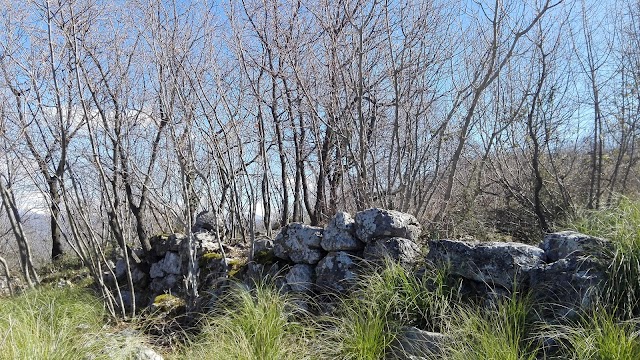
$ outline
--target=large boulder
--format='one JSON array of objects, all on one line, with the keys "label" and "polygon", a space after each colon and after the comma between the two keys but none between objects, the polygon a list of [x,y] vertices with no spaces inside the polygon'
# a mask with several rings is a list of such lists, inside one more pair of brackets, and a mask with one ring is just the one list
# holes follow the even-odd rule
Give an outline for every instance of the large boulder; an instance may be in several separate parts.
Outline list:
[{"label": "large boulder", "polygon": [[435,240],[429,242],[429,252],[426,259],[438,266],[448,266],[449,271],[454,275],[491,286],[499,286],[510,291],[515,286],[520,288],[528,286],[528,279],[530,270],[544,264],[544,251],[537,247],[519,243],[509,242],[469,242],[454,240]]},{"label": "large boulder", "polygon": [[331,252],[319,262],[316,268],[316,285],[320,291],[339,292],[344,292],[351,287],[353,281],[356,277],[356,264],[350,254],[346,252]]},{"label": "large boulder", "polygon": [[357,213],[355,216],[355,231],[357,238],[365,243],[367,243],[376,238],[389,237],[399,237],[417,241],[421,233],[421,227],[416,218],[412,215],[404,213],[398,211],[375,208],[371,208]]},{"label": "large boulder", "polygon": [[547,263],[536,266],[530,271],[530,284],[537,302],[545,305],[542,312],[543,317],[553,320],[576,319],[579,314],[590,310],[596,303],[601,294],[603,285],[607,278],[608,255],[612,249],[611,243],[606,240],[571,231],[566,231],[546,235],[540,247],[545,251]]},{"label": "large boulder", "polygon": [[277,236],[274,241],[274,254],[279,258],[286,260],[290,260],[295,263],[314,264],[318,263],[326,253],[321,247],[323,228],[319,227],[315,227],[299,223],[291,223],[284,227]]},{"label": "large boulder", "polygon": [[355,251],[362,250],[365,245],[354,236],[355,230],[354,226],[355,222],[353,218],[346,212],[338,212],[327,225],[324,231],[321,243],[322,248],[327,251]]},{"label": "large boulder", "polygon": [[564,231],[545,235],[544,240],[539,246],[544,250],[547,262],[551,263],[567,257],[574,257],[591,255],[596,256],[601,256],[605,250],[612,250],[610,243],[606,240],[572,231]]},{"label": "large boulder", "polygon": [[314,267],[312,265],[304,264],[296,264],[288,271],[285,277],[290,290],[294,292],[305,293],[311,291],[312,288],[315,271]]},{"label": "large boulder", "polygon": [[209,232],[214,233],[218,231],[221,237],[224,233],[224,222],[222,218],[218,216],[213,212],[209,211],[201,211],[196,217],[195,223],[192,229],[193,232]]},{"label": "large boulder", "polygon": [[421,254],[420,247],[414,242],[408,239],[396,237],[384,238],[375,239],[366,244],[363,254],[363,258],[368,261],[379,263],[387,259],[397,262],[403,265],[408,266],[415,264],[419,259]]}]

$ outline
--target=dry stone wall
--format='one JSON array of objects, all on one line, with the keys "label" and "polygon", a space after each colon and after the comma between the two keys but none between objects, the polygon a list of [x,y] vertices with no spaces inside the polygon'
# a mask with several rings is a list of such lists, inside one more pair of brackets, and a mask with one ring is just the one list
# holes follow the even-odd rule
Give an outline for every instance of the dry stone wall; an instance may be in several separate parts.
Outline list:
[{"label": "dry stone wall", "polygon": [[[283,227],[274,239],[262,237],[254,241],[253,261],[245,263],[237,259],[223,258],[218,239],[221,223],[206,212],[196,222],[194,237],[197,247],[201,286],[205,292],[226,283],[230,275],[249,285],[271,278],[282,291],[307,294],[346,293],[353,286],[360,271],[376,271],[376,265],[388,259],[401,263],[408,269],[415,268],[415,264],[443,269],[451,276],[460,280],[462,296],[490,301],[498,294],[508,294],[512,291],[530,291],[539,303],[550,304],[540,311],[546,317],[555,319],[574,318],[579,312],[587,310],[597,300],[606,277],[606,255],[612,251],[609,241],[573,232],[549,233],[538,246],[509,242],[488,242],[449,240],[431,240],[420,245],[421,227],[414,216],[396,211],[373,208],[356,213],[353,217],[345,212],[338,212],[324,228],[298,223],[293,223]],[[186,247],[188,243],[186,236],[181,234],[155,237],[152,242],[153,255],[137,262],[130,259],[132,278],[142,296],[141,305],[148,305],[156,295],[167,293],[181,296],[188,263]],[[126,262],[122,259],[113,266],[121,284],[126,283]]]},{"label": "dry stone wall", "polygon": [[420,235],[421,228],[416,218],[411,215],[391,210],[373,208],[358,212],[353,219],[349,213],[338,212],[329,222],[325,228],[316,227],[295,223],[285,226],[276,237],[274,241],[273,252],[276,258],[289,263],[289,267],[284,269],[287,289],[293,291],[312,292],[345,292],[352,286],[362,261],[381,262],[386,258],[398,261],[405,265],[410,266],[420,259],[420,249],[416,242]]}]

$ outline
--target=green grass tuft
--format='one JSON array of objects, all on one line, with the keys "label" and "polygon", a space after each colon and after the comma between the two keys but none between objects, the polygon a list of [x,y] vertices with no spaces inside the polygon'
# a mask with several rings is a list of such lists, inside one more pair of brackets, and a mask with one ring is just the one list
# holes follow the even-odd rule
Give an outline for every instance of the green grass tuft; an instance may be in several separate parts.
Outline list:
[{"label": "green grass tuft", "polygon": [[434,271],[422,277],[418,277],[411,271],[392,261],[386,261],[382,269],[370,271],[360,279],[360,285],[348,298],[343,300],[339,311],[327,320],[330,325],[325,329],[326,343],[321,345],[327,358],[365,360],[384,359],[394,352],[393,345],[405,326],[415,326],[432,331],[440,331],[447,327],[447,319],[451,311],[452,292],[446,285],[446,273],[441,271]]},{"label": "green grass tuft", "polygon": [[584,319],[582,326],[564,329],[563,333],[567,336],[569,345],[568,354],[567,358],[579,360],[607,360],[630,359],[640,359],[640,344],[634,324],[629,322],[617,322],[612,314],[602,311],[592,313],[591,317]]},{"label": "green grass tuft", "polygon": [[265,285],[258,285],[255,289],[250,290],[239,285],[237,288],[233,289],[223,303],[223,308],[218,313],[211,316],[205,321],[202,334],[186,347],[180,357],[186,359],[235,359],[239,360],[302,359],[309,357],[307,342],[308,334],[312,329],[294,320],[298,308],[289,296],[281,294],[271,286]]},{"label": "green grass tuft", "polygon": [[605,255],[610,258],[610,265],[608,269],[608,278],[603,295],[603,300],[609,308],[615,309],[614,313],[619,318],[628,320],[640,317],[640,201],[634,201],[623,197],[617,206],[602,210],[581,212],[570,222],[569,226],[577,231],[594,236],[602,237],[611,241],[614,246],[612,251]]},{"label": "green grass tuft", "polygon": [[29,291],[17,297],[0,300],[0,348],[0,357],[6,359],[79,359],[86,355],[94,353],[97,349],[87,344],[87,334],[99,330],[103,323],[104,315],[102,304],[87,291],[76,288],[53,288]]},{"label": "green grass tuft", "polygon": [[0,359],[15,360],[23,359],[62,360],[90,359],[99,360],[136,358],[137,354],[148,342],[145,336],[136,332],[127,335],[105,325],[106,315],[102,301],[94,296],[89,290],[78,287],[42,287],[11,298],[0,299]]},{"label": "green grass tuft", "polygon": [[501,360],[531,360],[536,359],[536,355],[539,350],[528,333],[532,327],[529,323],[529,315],[532,307],[527,297],[521,298],[516,292],[511,296],[497,303],[496,309],[481,309],[466,307],[460,307],[452,320],[456,340],[451,345],[449,358],[456,360],[482,360],[486,359]]}]

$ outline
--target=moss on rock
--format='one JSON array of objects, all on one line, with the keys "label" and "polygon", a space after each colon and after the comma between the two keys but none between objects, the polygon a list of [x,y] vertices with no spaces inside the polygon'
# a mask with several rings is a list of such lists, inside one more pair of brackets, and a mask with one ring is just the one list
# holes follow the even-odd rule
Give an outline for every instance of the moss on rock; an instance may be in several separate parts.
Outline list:
[{"label": "moss on rock", "polygon": [[154,298],[153,306],[163,311],[171,311],[185,306],[185,301],[178,297],[168,293],[159,295]]}]

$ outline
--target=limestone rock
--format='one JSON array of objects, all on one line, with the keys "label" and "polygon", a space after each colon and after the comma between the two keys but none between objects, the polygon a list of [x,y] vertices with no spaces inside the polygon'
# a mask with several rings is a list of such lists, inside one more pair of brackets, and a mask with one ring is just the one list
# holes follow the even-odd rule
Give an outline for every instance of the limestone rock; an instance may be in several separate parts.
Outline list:
[{"label": "limestone rock", "polygon": [[355,230],[354,226],[355,222],[349,214],[345,212],[338,212],[325,228],[321,243],[322,248],[327,251],[355,251],[362,250],[365,244],[355,238],[354,234]]},{"label": "limestone rock", "polygon": [[134,359],[137,360],[164,360],[164,358],[154,350],[148,347],[144,346],[140,346],[137,350]]},{"label": "limestone rock", "polygon": [[564,231],[546,235],[540,247],[544,250],[547,262],[551,263],[570,256],[574,257],[590,255],[602,255],[603,252],[611,248],[611,244],[607,241],[603,239],[571,231]]},{"label": "limestone rock", "polygon": [[[203,254],[208,253],[220,251],[220,243],[217,238],[215,234],[208,232],[196,232],[198,233],[193,233],[194,239],[196,243],[196,247],[199,254]],[[184,240],[183,244],[186,246],[188,242]]]},{"label": "limestone rock", "polygon": [[274,242],[270,238],[264,237],[260,237],[262,238],[257,238],[254,242],[254,253],[264,252],[268,252],[273,251],[274,246]]},{"label": "limestone rock", "polygon": [[217,231],[221,234],[219,235],[222,236],[224,232],[224,221],[220,216],[216,216],[215,212],[207,211],[202,211],[196,216],[196,220],[192,230],[194,232],[200,232],[207,231],[213,233]]},{"label": "limestone rock", "polygon": [[604,260],[591,257],[572,256],[547,264],[541,264],[533,268],[530,272],[530,284],[535,300],[539,303],[546,304],[542,314],[546,318],[552,320],[571,319],[575,320],[580,313],[587,311],[596,303],[602,290],[602,286],[606,278],[606,264]]},{"label": "limestone rock", "polygon": [[159,278],[165,276],[165,274],[173,274],[178,275],[182,273],[182,262],[181,258],[179,254],[174,252],[167,252],[162,260],[152,264],[150,271],[150,276],[153,278]]},{"label": "limestone rock", "polygon": [[[148,277],[143,271],[139,269],[138,265],[131,261],[130,261],[132,281],[136,284],[140,284],[146,282]],[[119,258],[115,265],[115,272],[116,278],[120,281],[126,281],[126,270],[127,268],[125,259]]]},{"label": "limestone rock", "polygon": [[392,210],[388,210],[376,208],[372,208],[357,213],[355,216],[355,230],[357,238],[366,243],[376,238],[389,237],[399,237],[417,241],[421,233],[421,227],[416,218],[412,215]]},{"label": "limestone rock", "polygon": [[325,254],[321,247],[321,243],[323,230],[321,227],[315,227],[299,223],[291,223],[284,227],[277,236],[274,241],[274,254],[279,258],[286,260],[290,260],[295,263],[316,264]]},{"label": "limestone rock", "polygon": [[274,252],[274,241],[265,236],[264,237],[256,238],[254,242],[253,249],[253,261],[257,263],[264,264],[269,264],[273,263],[276,259]]},{"label": "limestone rock", "polygon": [[611,243],[606,240],[571,231],[566,231],[546,235],[540,247],[544,250],[547,263],[536,266],[530,272],[530,284],[537,302],[546,304],[542,312],[542,316],[550,320],[577,319],[579,314],[589,310],[598,300],[607,276],[607,254],[613,250]]},{"label": "limestone rock", "polygon": [[497,285],[509,290],[516,286],[520,287],[528,285],[528,274],[530,270],[544,264],[544,252],[540,248],[524,244],[511,242],[468,242],[453,240],[437,240],[429,242],[429,251],[427,259],[438,266],[449,266],[451,273],[471,280],[493,286]]},{"label": "limestone rock", "polygon": [[149,287],[152,293],[159,294],[170,291],[175,293],[179,293],[178,289],[182,283],[182,276],[171,274],[169,274],[163,277],[153,279]]},{"label": "limestone rock", "polygon": [[243,283],[251,287],[261,283],[265,280],[272,280],[276,278],[281,275],[282,271],[280,264],[276,263],[270,264],[265,264],[253,262],[247,263],[247,269],[244,275],[243,279]]},{"label": "limestone rock", "polygon": [[405,327],[401,329],[398,337],[391,346],[392,359],[414,359],[431,358],[435,356],[442,355],[444,345],[450,339],[447,335],[440,333],[430,332],[419,329],[415,327]]},{"label": "limestone rock", "polygon": [[187,235],[176,233],[167,236],[163,235],[155,236],[150,240],[152,248],[157,257],[162,257],[169,251],[177,252],[181,250],[182,242],[186,239]]},{"label": "limestone rock", "polygon": [[315,270],[313,266],[305,264],[296,264],[289,270],[285,277],[291,291],[296,292],[304,293],[308,292],[312,289],[314,274]]},{"label": "limestone rock", "polygon": [[322,291],[330,291],[343,292],[350,288],[351,282],[355,279],[356,275],[355,271],[356,265],[349,253],[345,252],[332,252],[319,262],[316,268],[316,286]]},{"label": "limestone rock", "polygon": [[420,247],[414,242],[408,239],[396,237],[388,238],[374,239],[367,244],[364,250],[363,256],[365,260],[376,262],[382,262],[387,258],[403,265],[414,265],[419,259],[421,254]]}]

